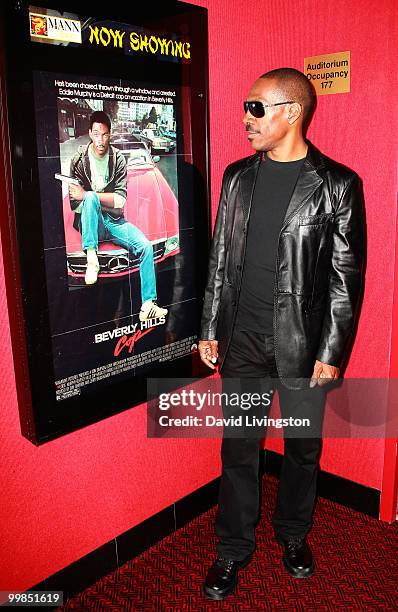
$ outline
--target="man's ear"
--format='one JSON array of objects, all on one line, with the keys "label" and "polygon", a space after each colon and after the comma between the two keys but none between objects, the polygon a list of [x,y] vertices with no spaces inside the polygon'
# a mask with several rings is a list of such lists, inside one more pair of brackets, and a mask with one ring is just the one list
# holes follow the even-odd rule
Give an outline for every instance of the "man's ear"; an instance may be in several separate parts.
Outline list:
[{"label": "man's ear", "polygon": [[289,124],[293,124],[301,117],[303,109],[301,104],[297,102],[295,102],[291,104],[290,105],[288,113],[288,120]]}]

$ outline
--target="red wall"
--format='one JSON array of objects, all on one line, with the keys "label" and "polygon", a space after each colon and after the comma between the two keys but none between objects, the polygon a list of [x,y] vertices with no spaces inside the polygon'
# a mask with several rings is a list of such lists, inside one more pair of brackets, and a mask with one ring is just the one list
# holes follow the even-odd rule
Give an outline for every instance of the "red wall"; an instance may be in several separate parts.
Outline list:
[{"label": "red wall", "polygon": [[[372,0],[302,0],[298,3],[278,0],[237,0],[227,9],[228,3],[208,0],[196,0],[195,4],[208,7],[210,48],[210,123],[212,166],[212,206],[215,213],[223,169],[228,162],[252,153],[243,131],[241,103],[252,83],[260,74],[275,67],[290,66],[302,70],[304,57],[347,50],[351,51],[351,94],[319,96],[316,114],[307,136],[325,153],[355,169],[363,179],[366,202],[368,235],[368,261],[366,279],[366,290],[357,339],[346,376],[359,377],[387,377],[389,368],[394,272],[397,197],[398,106],[396,102],[398,90],[397,75],[395,68],[398,57],[397,26],[398,16],[396,0],[382,0],[375,5]],[[380,490],[383,466],[384,440],[333,440],[325,442],[321,468]],[[268,448],[282,450],[282,445],[274,440],[267,443]]]},{"label": "red wall", "polygon": [[[382,377],[388,374],[392,309],[397,180],[396,173],[398,116],[396,70],[398,56],[396,0],[382,0],[375,4],[369,0],[303,0],[299,3],[279,0],[203,0],[194,3],[209,8],[210,107],[212,206],[216,209],[222,173],[227,162],[251,153],[243,131],[241,102],[254,79],[265,70],[284,65],[302,68],[304,56],[351,50],[352,77],[350,94],[321,97],[309,137],[325,152],[357,170],[363,179],[366,197],[369,246],[366,293],[358,335],[348,375]],[[144,405],[37,448],[20,436],[2,262],[0,254],[1,407],[0,528],[1,532],[0,589],[27,589],[219,475],[218,440],[147,440]],[[322,463],[324,469],[375,488],[380,488],[384,445],[382,441],[334,441],[326,442]]]}]

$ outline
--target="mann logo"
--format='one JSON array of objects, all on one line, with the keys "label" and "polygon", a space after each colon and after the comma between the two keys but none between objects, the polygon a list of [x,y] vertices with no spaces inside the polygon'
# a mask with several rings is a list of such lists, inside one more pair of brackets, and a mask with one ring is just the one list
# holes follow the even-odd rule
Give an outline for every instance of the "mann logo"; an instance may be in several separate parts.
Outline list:
[{"label": "mann logo", "polygon": [[79,20],[72,19],[49,15],[30,13],[30,31],[32,39],[38,38],[68,42],[80,43],[82,42],[81,33],[81,24]]},{"label": "mann logo", "polygon": [[34,15],[30,15],[31,36],[48,37],[47,26],[47,19],[40,16]]}]

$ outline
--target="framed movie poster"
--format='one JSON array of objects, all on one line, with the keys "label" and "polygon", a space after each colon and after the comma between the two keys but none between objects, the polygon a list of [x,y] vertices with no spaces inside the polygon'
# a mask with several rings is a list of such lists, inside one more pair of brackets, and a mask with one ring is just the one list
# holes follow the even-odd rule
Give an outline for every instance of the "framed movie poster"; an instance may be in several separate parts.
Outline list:
[{"label": "framed movie poster", "polygon": [[9,236],[5,265],[15,272],[8,274],[10,304],[22,432],[33,443],[40,443],[146,401],[146,378],[204,376],[196,351],[209,241],[207,135],[207,15],[204,9],[176,1],[149,6],[108,3],[106,11],[96,2],[58,1],[33,5],[22,1],[8,2],[5,16],[6,81],[12,184],[7,229]]}]

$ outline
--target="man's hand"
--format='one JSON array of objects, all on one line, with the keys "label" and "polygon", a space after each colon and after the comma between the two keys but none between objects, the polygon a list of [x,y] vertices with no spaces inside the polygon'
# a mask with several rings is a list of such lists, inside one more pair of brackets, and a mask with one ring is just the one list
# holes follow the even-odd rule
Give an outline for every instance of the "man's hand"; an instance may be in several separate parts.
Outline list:
[{"label": "man's hand", "polygon": [[86,191],[79,185],[70,185],[69,188],[69,196],[78,201],[82,201],[86,195]]},{"label": "man's hand", "polygon": [[327,364],[316,360],[313,372],[310,383],[311,388],[316,386],[316,384],[322,386],[338,378],[340,373],[339,368]]},{"label": "man's hand", "polygon": [[198,346],[199,353],[202,361],[211,369],[215,370],[215,364],[217,360],[218,356],[218,341],[214,340],[200,340]]}]

